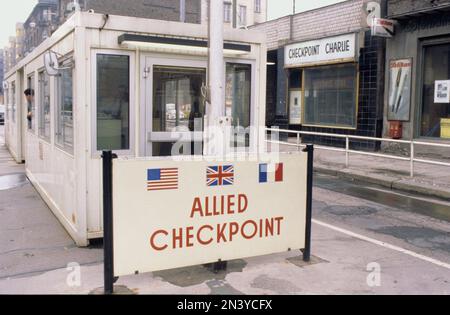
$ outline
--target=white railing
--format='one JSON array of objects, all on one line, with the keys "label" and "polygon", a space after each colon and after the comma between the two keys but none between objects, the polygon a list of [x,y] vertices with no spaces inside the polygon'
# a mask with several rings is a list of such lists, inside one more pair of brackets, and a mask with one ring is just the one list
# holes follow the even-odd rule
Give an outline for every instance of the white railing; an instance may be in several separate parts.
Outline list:
[{"label": "white railing", "polygon": [[[301,143],[301,136],[304,135],[328,137],[345,139],[345,148],[339,148],[324,146],[315,146],[316,149],[339,152],[345,153],[345,162],[347,169],[350,164],[350,154],[354,154],[370,156],[396,160],[407,161],[410,163],[410,176],[414,178],[415,170],[415,163],[418,163],[434,165],[450,167],[450,163],[418,158],[415,156],[415,146],[424,146],[450,148],[450,144],[426,142],[420,141],[397,140],[395,139],[369,137],[361,136],[336,134],[304,131],[297,131],[272,128],[266,128],[266,132],[277,133],[295,134],[297,138],[296,143],[274,140],[266,140],[267,143],[279,144],[280,145],[292,146],[300,148],[304,147],[305,145]],[[350,140],[362,140],[378,142],[395,143],[410,145],[410,157],[405,157],[371,152],[352,150],[350,148]],[[450,150],[449,151],[449,157],[450,155]]]}]

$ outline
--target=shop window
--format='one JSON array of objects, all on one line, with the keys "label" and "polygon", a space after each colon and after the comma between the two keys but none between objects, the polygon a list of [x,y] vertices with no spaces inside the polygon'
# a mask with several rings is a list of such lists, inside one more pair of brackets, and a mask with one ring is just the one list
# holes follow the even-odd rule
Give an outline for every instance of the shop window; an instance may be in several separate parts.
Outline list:
[{"label": "shop window", "polygon": [[[421,136],[426,137],[443,138],[450,139],[450,103],[447,103],[449,96],[449,85],[443,84],[440,92],[436,93],[435,89],[440,87],[436,86],[436,81],[445,81],[450,80],[450,44],[440,44],[442,45],[427,46],[424,50],[424,67],[422,101],[421,132]],[[446,101],[441,101],[435,98],[443,97]]]},{"label": "shop window", "polygon": [[45,71],[39,72],[39,120],[38,122],[39,136],[50,143],[50,86],[50,82],[49,77]]},{"label": "shop window", "polygon": [[304,112],[304,124],[327,127],[350,128],[356,128],[357,99],[358,79],[356,64],[341,65],[312,68],[308,68],[304,70],[304,97],[305,101]]},{"label": "shop window", "polygon": [[130,150],[130,56],[124,55],[97,54],[97,146],[97,150]]},{"label": "shop window", "polygon": [[15,82],[12,82],[11,85],[11,108],[12,122],[16,123],[16,87]]},{"label": "shop window", "polygon": [[60,73],[56,81],[57,96],[56,105],[56,128],[55,141],[58,146],[69,152],[73,152],[74,137],[73,128],[73,71],[70,67],[70,65],[63,64],[64,69],[60,71]]},{"label": "shop window", "polygon": [[[249,129],[251,122],[251,79],[252,73],[251,65],[247,64],[227,63],[226,68],[226,97],[225,101],[226,115],[232,117],[233,126],[235,127],[235,134],[236,132],[234,147],[249,146]],[[245,135],[244,138],[238,136],[240,135]],[[241,139],[243,141],[236,140],[236,138]]]},{"label": "shop window", "polygon": [[34,133],[36,124],[35,117],[35,84],[35,77],[33,74],[27,77],[27,89],[25,92],[26,103],[27,113],[27,118],[28,130],[33,131]]}]

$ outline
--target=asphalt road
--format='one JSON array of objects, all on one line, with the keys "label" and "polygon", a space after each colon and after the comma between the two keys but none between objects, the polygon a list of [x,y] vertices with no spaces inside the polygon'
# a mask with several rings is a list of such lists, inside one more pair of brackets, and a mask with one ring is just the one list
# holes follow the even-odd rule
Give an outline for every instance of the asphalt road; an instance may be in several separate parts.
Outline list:
[{"label": "asphalt road", "polygon": [[[392,191],[379,187],[316,174],[314,190],[312,264],[303,264],[298,251],[229,262],[228,271],[215,274],[201,266],[120,278],[118,283],[125,292],[152,294],[372,294],[450,294],[450,203],[444,200],[432,199]],[[0,125],[0,293],[65,293],[82,294],[89,293],[102,286],[102,251],[99,247],[77,248],[31,185],[23,177],[24,167],[13,162],[3,144],[3,127]],[[67,267],[70,262],[80,266],[81,281],[79,285],[69,285],[67,280],[73,269]],[[379,271],[379,282],[373,283],[369,281],[374,270]]]}]

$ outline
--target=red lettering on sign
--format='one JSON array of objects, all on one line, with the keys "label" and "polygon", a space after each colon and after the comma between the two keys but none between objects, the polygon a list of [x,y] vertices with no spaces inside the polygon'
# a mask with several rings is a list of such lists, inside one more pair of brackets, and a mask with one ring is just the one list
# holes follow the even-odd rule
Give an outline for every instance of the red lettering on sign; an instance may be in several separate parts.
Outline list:
[{"label": "red lettering on sign", "polygon": [[194,218],[196,212],[199,212],[200,217],[203,217],[203,213],[202,206],[200,198],[195,198],[192,208],[192,209],[191,213],[190,218]]},{"label": "red lettering on sign", "polygon": [[247,210],[248,206],[248,199],[246,195],[241,194],[238,198],[238,212],[241,214],[245,212]]},{"label": "red lettering on sign", "polygon": [[213,227],[209,225],[205,225],[200,228],[197,233],[197,237],[198,241],[200,244],[205,246],[211,244],[213,241],[213,237],[210,238],[210,240],[206,241],[203,240],[201,236],[203,230],[208,229],[212,232],[213,231]]},{"label": "red lettering on sign", "polygon": [[167,249],[168,245],[167,244],[162,246],[157,246],[155,243],[155,239],[157,235],[162,234],[165,236],[168,236],[168,232],[164,230],[159,230],[152,234],[152,235],[150,238],[150,244],[153,249],[157,251],[162,251],[166,249]]}]

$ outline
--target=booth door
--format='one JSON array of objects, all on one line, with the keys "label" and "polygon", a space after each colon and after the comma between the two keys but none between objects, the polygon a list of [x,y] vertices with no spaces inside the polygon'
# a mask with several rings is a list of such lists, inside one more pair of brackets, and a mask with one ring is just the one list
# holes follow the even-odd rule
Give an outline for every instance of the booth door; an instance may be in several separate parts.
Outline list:
[{"label": "booth door", "polygon": [[162,60],[146,58],[146,66],[144,70],[148,75],[145,81],[146,107],[146,124],[147,140],[145,152],[147,156],[198,155],[203,155],[203,118],[205,114],[205,103],[202,94],[202,87],[206,85],[206,63],[201,61],[171,60]]}]

